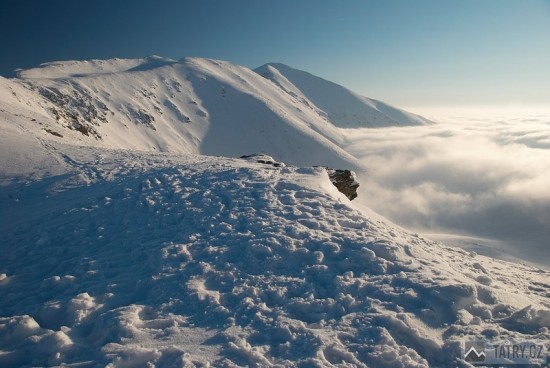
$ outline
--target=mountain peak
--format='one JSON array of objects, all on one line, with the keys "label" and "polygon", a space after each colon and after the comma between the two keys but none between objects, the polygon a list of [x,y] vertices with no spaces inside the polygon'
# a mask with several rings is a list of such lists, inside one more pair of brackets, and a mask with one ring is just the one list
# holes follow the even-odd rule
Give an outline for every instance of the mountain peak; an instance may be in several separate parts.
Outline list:
[{"label": "mountain peak", "polygon": [[[197,153],[213,155],[239,156],[253,152],[264,151],[279,160],[298,165],[326,165],[338,168],[358,169],[358,161],[339,146],[343,139],[341,132],[319,115],[317,109],[291,98],[279,88],[249,69],[226,61],[189,57],[178,61],[154,55],[143,58],[53,62],[20,72],[21,79],[12,79],[10,87],[4,85],[6,99],[21,105],[20,95],[33,106],[32,114],[40,114],[41,132],[65,142],[149,151]],[[13,87],[17,97],[8,90]]]},{"label": "mountain peak", "polygon": [[293,68],[283,63],[267,63],[255,69],[257,73],[270,80],[291,95],[296,95],[296,91],[300,91],[300,97],[312,103],[326,114],[328,118],[335,126],[345,128],[375,127],[422,125],[432,122],[422,117],[394,107],[380,101],[364,97],[338,84],[298,69]]},{"label": "mountain peak", "polygon": [[143,58],[125,59],[121,58],[103,59],[79,60],[70,60],[49,62],[41,64],[37,67],[28,69],[19,69],[16,74],[18,78],[27,79],[58,79],[116,73],[135,70],[144,70],[177,62],[172,59],[166,58],[156,55],[151,55]]},{"label": "mountain peak", "polygon": [[283,74],[288,73],[302,74],[311,78],[319,79],[331,84],[339,85],[335,83],[318,76],[306,71],[292,67],[287,64],[279,62],[269,62],[255,69],[256,71],[260,71],[263,68],[274,68],[278,70]]}]

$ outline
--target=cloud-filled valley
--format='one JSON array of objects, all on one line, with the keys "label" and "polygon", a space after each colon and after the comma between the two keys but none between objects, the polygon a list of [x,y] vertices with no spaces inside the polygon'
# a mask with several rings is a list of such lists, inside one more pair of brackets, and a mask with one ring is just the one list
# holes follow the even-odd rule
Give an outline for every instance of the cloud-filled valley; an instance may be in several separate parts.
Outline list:
[{"label": "cloud-filled valley", "polygon": [[501,250],[508,254],[531,262],[548,264],[550,257],[550,146],[550,114],[517,114],[504,116],[490,115],[451,117],[440,119],[438,123],[428,126],[372,129],[354,129],[347,132],[348,143],[347,150],[367,165],[370,171],[362,178],[362,201],[383,215],[404,226],[430,233],[450,233],[496,240]]}]

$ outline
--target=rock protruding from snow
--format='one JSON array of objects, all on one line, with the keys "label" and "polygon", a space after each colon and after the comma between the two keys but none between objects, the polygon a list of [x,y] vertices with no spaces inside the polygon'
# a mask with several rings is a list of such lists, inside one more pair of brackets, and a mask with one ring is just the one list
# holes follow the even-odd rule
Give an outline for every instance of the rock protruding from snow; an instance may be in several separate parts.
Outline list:
[{"label": "rock protruding from snow", "polygon": [[[324,167],[328,174],[331,183],[337,188],[339,192],[345,195],[350,200],[357,198],[357,190],[360,185],[357,180],[355,172],[350,170],[334,169]],[[264,154],[252,154],[250,155],[241,156],[240,158],[250,161],[270,165],[274,167],[286,167],[284,163],[275,161],[272,157]]]},{"label": "rock protruding from snow", "polygon": [[307,105],[313,105],[321,111],[335,126],[345,128],[403,126],[424,125],[432,122],[422,117],[387,104],[383,102],[362,96],[342,86],[304,71],[298,70],[281,63],[269,63],[255,69],[257,73],[272,81],[293,98]]},{"label": "rock protruding from snow", "polygon": [[282,162],[279,162],[275,161],[272,157],[264,154],[253,154],[249,155],[244,155],[239,158],[244,159],[250,161],[271,165],[275,167],[283,167],[287,166]]},{"label": "rock protruding from snow", "polygon": [[346,169],[346,170],[326,168],[328,174],[331,181],[339,191],[345,195],[348,199],[352,200],[357,197],[357,190],[361,184],[357,180],[355,172]]}]

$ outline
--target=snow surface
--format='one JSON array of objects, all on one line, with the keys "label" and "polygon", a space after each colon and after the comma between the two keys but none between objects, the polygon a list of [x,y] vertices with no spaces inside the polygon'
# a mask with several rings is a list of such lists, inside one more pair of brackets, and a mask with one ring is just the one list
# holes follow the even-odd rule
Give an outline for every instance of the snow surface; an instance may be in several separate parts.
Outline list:
[{"label": "snow surface", "polygon": [[295,69],[280,63],[269,63],[255,69],[257,73],[272,81],[291,96],[309,105],[317,106],[335,126],[346,128],[404,126],[424,125],[432,122],[422,117],[397,108],[380,101],[362,96],[342,86],[313,75],[307,72]]},{"label": "snow surface", "polygon": [[2,240],[0,320],[1,362],[2,366],[71,364],[129,366],[181,366],[195,364],[270,366],[274,364],[330,366],[336,364],[382,367],[443,366],[459,363],[459,344],[465,336],[501,336],[549,338],[550,310],[549,279],[546,271],[483,257],[430,241],[363,214],[333,188],[322,168],[274,167],[244,160],[192,155],[154,154],[52,144],[45,149],[64,160],[65,173],[27,181],[26,175],[0,189]]},{"label": "snow surface", "polygon": [[[52,78],[18,79],[0,81],[0,234],[0,366],[39,366],[110,367],[247,366],[468,367],[460,358],[461,343],[468,337],[550,340],[550,280],[548,271],[483,256],[441,244],[402,229],[350,201],[331,184],[325,169],[310,167],[317,163],[357,166],[356,160],[337,146],[339,131],[320,116],[318,109],[288,99],[288,93],[249,70],[229,63],[198,59],[188,59],[128,72],[118,61],[100,73],[96,67],[85,69],[86,76],[69,78],[58,69]],[[208,156],[207,136],[218,129],[218,151],[230,154],[263,152],[288,165],[276,167],[238,158]],[[191,123],[166,117],[169,113],[156,101],[171,95],[171,102],[194,119]],[[144,114],[127,117],[121,111],[140,105],[147,115],[159,107],[152,127],[133,122]],[[42,88],[60,89],[76,99],[60,97],[57,105],[36,92]],[[70,127],[74,114],[81,114],[78,121],[97,130],[98,138]],[[182,110],[190,98],[194,109],[203,108],[206,115],[197,125],[190,110]],[[101,100],[109,109],[87,122],[92,110],[84,100],[99,108]],[[167,78],[176,78],[182,92],[169,91]],[[249,129],[247,141],[239,129]],[[78,68],[68,69],[70,75],[78,74]],[[56,108],[61,119],[51,116]]]}]

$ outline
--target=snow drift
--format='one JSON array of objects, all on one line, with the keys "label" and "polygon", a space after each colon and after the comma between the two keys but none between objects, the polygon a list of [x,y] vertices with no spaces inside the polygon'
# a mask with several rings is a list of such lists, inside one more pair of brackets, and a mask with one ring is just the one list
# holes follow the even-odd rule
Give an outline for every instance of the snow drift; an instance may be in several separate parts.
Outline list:
[{"label": "snow drift", "polygon": [[243,160],[201,156],[156,154],[65,146],[53,143],[45,149],[65,162],[64,174],[33,181],[22,179],[0,189],[2,240],[0,266],[0,311],[1,366],[46,365],[181,366],[212,364],[219,366],[293,366],[428,367],[466,366],[460,359],[460,343],[467,337],[548,338],[549,311],[548,272],[491,259],[429,241],[359,212],[332,185],[324,168],[275,167]]}]

